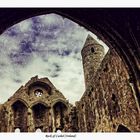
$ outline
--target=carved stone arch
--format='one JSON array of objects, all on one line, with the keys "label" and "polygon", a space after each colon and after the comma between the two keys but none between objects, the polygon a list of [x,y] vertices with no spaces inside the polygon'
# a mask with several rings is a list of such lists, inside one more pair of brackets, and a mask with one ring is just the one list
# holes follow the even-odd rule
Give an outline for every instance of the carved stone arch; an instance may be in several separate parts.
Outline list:
[{"label": "carved stone arch", "polygon": [[31,108],[36,105],[38,104],[42,104],[43,105],[47,108],[49,108],[48,104],[40,100],[35,102],[34,102],[30,105],[30,109]]},{"label": "carved stone arch", "polygon": [[59,130],[63,130],[65,126],[65,118],[67,115],[68,109],[67,105],[63,102],[61,101],[57,101],[53,106],[54,120],[54,124],[55,130],[56,132],[59,128]]},{"label": "carved stone arch", "polygon": [[[42,92],[44,95],[43,91],[49,95],[51,95],[51,89],[52,89],[50,85],[47,83],[41,81],[37,81],[29,83],[26,85],[28,89],[28,95],[32,94],[30,92],[34,92],[38,90],[42,91]],[[32,90],[33,90],[34,91],[32,91]]]},{"label": "carved stone arch", "polygon": [[131,132],[127,127],[121,124],[120,124],[117,129],[117,132]]},{"label": "carved stone arch", "polygon": [[56,103],[60,102],[64,104],[67,108],[69,107],[66,101],[62,99],[57,99],[54,101],[53,102],[51,106],[53,107]]},{"label": "carved stone arch", "polygon": [[13,121],[12,119],[14,126],[14,128],[12,129],[16,130],[14,129],[19,128],[21,132],[27,132],[28,131],[27,128],[27,118],[28,112],[27,114],[28,110],[28,109],[25,103],[21,100],[16,100],[11,106],[13,113]]},{"label": "carved stone arch", "polygon": [[47,131],[44,129],[48,128],[49,123],[49,119],[48,115],[49,117],[49,112],[48,107],[45,103],[39,102],[35,102],[37,103],[33,104],[31,108],[33,113],[33,121],[35,129],[34,127],[35,131],[37,129],[41,129],[41,131],[44,131],[42,132]]},{"label": "carved stone arch", "polygon": [[23,103],[27,108],[29,108],[29,104],[24,100],[20,98],[16,98],[11,104],[11,107],[15,102],[19,101]]}]

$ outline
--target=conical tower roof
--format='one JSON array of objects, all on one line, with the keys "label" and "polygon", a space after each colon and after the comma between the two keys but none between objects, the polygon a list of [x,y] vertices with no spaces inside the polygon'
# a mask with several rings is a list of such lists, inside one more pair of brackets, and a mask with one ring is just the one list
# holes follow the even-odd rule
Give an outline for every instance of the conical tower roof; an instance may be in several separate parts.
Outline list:
[{"label": "conical tower roof", "polygon": [[96,45],[100,45],[92,36],[88,34],[87,38],[85,42],[84,46],[86,46],[90,44]]}]

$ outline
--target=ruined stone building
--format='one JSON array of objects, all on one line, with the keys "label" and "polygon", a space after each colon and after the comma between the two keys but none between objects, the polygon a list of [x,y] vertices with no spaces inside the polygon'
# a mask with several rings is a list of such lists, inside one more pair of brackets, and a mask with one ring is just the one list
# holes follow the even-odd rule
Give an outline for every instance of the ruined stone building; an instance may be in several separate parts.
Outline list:
[{"label": "ruined stone building", "polygon": [[103,46],[96,41],[89,35],[87,39],[81,52],[82,56],[85,81],[85,86],[86,88],[80,101],[76,102],[75,106],[71,105],[66,99],[60,91],[50,82],[48,78],[43,78],[39,79],[37,76],[32,78],[25,85],[20,87],[12,97],[6,102],[0,106],[0,132],[14,132],[18,128],[22,132],[34,132],[38,129],[44,132],[56,132],[58,129],[64,132],[131,132],[140,132],[140,109],[138,101],[132,81],[130,76],[128,72],[128,68],[124,61],[120,57],[115,50],[111,49],[105,55]]}]

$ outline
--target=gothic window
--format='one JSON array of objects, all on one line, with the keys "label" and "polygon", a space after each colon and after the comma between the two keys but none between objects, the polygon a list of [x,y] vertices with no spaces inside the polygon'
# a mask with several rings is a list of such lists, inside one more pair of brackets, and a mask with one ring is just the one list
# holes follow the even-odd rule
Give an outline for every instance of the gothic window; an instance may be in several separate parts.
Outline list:
[{"label": "gothic window", "polygon": [[37,91],[36,89],[34,93],[36,97],[41,97],[43,93],[43,91],[39,89],[37,89]]}]

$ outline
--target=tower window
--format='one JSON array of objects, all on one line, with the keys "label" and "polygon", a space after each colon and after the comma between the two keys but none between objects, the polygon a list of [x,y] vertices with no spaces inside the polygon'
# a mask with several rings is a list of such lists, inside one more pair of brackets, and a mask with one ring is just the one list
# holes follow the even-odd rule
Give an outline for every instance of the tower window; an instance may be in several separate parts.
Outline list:
[{"label": "tower window", "polygon": [[93,86],[91,89],[92,93],[94,89],[93,90]]},{"label": "tower window", "polygon": [[116,101],[116,97],[115,94],[112,94],[112,100],[115,101]]},{"label": "tower window", "polygon": [[84,108],[84,104],[82,104],[82,110]]},{"label": "tower window", "polygon": [[108,70],[108,65],[106,64],[104,69],[102,70],[105,72],[109,71]]},{"label": "tower window", "polygon": [[95,52],[95,51],[93,47],[91,49],[92,54],[93,53]]},{"label": "tower window", "polygon": [[36,89],[34,93],[36,97],[41,97],[43,93],[43,91],[39,89],[37,89],[37,91]]},{"label": "tower window", "polygon": [[91,90],[88,94],[88,97],[90,97],[92,93]]},{"label": "tower window", "polygon": [[128,128],[120,124],[118,127],[117,132],[131,132]]}]

